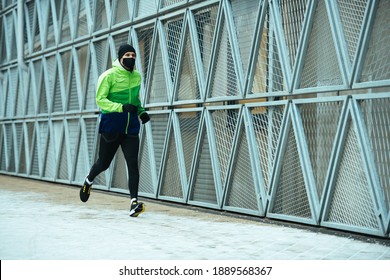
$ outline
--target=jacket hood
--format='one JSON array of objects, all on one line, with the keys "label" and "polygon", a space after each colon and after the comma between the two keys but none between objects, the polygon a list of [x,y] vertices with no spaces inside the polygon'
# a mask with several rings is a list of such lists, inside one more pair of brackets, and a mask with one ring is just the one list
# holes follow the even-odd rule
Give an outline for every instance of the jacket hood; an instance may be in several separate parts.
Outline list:
[{"label": "jacket hood", "polygon": [[138,72],[136,68],[133,68],[135,69],[131,72],[130,72],[123,67],[119,61],[119,59],[115,59],[112,64],[113,68],[114,67],[120,68],[119,69],[124,71],[128,73],[131,73]]},{"label": "jacket hood", "polygon": [[113,66],[118,67],[126,71],[128,71],[120,64],[119,59],[115,59],[112,65],[113,67],[115,67]]}]

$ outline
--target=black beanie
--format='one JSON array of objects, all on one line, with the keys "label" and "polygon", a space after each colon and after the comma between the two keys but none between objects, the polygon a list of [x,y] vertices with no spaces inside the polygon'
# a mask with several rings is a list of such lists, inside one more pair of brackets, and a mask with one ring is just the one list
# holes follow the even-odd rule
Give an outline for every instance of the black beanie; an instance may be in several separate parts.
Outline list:
[{"label": "black beanie", "polygon": [[123,55],[127,52],[134,52],[135,54],[135,50],[131,45],[127,44],[124,44],[126,45],[122,45],[119,47],[118,54],[118,59],[121,59]]}]

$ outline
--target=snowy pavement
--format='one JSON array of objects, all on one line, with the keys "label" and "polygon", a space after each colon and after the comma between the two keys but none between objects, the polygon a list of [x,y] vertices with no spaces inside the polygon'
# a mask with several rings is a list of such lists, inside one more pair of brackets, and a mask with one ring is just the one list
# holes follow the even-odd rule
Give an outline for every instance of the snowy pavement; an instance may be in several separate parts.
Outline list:
[{"label": "snowy pavement", "polygon": [[135,219],[128,216],[128,197],[93,190],[89,201],[85,204],[79,201],[79,189],[75,187],[15,177],[0,175],[0,260],[157,260],[342,260],[390,260],[390,244],[382,240],[373,238],[355,238],[345,235],[326,233],[272,223],[265,223],[258,219],[245,219],[215,211],[207,211],[193,207],[182,206],[146,200],[147,211]]}]

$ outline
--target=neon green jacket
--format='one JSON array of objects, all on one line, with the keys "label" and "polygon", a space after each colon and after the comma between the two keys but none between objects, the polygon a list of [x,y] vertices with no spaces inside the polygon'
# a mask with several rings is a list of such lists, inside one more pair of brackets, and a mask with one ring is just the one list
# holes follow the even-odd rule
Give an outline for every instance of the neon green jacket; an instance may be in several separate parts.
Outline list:
[{"label": "neon green jacket", "polygon": [[[96,94],[96,102],[99,108],[103,111],[100,118],[99,133],[106,133],[138,134],[140,126],[138,117],[145,113],[145,109],[141,105],[139,98],[139,92],[141,84],[141,74],[135,70],[130,72],[123,68],[117,58],[113,63],[113,67],[106,71],[99,77]],[[122,107],[123,104],[131,104],[137,107],[137,113],[133,112],[123,112]]]}]

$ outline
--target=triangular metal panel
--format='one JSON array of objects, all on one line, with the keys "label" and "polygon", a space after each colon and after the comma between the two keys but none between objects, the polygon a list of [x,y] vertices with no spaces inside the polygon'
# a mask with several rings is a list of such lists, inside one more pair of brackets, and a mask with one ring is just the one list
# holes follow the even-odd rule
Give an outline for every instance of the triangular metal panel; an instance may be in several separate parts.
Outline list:
[{"label": "triangular metal panel", "polygon": [[90,117],[86,118],[83,118],[81,123],[82,133],[84,134],[87,146],[86,147],[88,165],[92,166],[94,158],[94,155],[97,150],[97,144],[99,136],[97,129],[98,125],[98,122],[96,117]]},{"label": "triangular metal panel", "polygon": [[175,81],[174,96],[173,104],[175,101],[180,102],[192,100],[193,101],[202,99],[201,98],[200,86],[198,76],[196,69],[197,65],[193,55],[194,52],[190,37],[190,33],[188,23],[186,23],[183,35],[183,39],[181,51],[179,55],[180,59],[179,60],[177,73]]},{"label": "triangular metal panel", "polygon": [[235,134],[237,133],[237,127],[239,115],[240,111],[238,106],[234,108],[230,108],[215,110],[210,110],[213,127],[214,136],[213,139],[215,141],[216,151],[218,158],[218,163],[220,171],[220,177],[221,185],[224,190],[226,182],[229,166],[231,159],[231,155],[233,151],[234,145]]},{"label": "triangular metal panel", "polygon": [[331,156],[335,143],[335,139],[341,116],[342,109],[345,102],[345,98],[338,101],[330,101],[297,104],[300,114],[302,120],[303,130],[308,149],[308,153],[309,155],[317,192],[317,196],[320,201],[322,200],[327,172],[329,168]]},{"label": "triangular metal panel", "polygon": [[[69,148],[69,144],[67,140],[65,129],[61,129],[61,137],[58,142],[59,142],[58,151],[58,173],[56,177],[60,181],[69,182],[70,176],[69,176],[71,171],[69,161],[71,161],[71,158],[69,158],[69,154],[68,150]],[[61,125],[64,126],[65,122]]]},{"label": "triangular metal panel", "polygon": [[15,10],[4,15],[4,23],[3,21],[5,33],[3,34],[5,38],[5,43],[7,51],[7,60],[10,61],[15,60],[17,57],[16,35],[17,30],[16,29],[17,24],[16,23],[16,14]]},{"label": "triangular metal panel", "polygon": [[[74,174],[74,178],[72,179],[76,182],[78,182],[82,183],[87,175],[88,175],[89,169],[91,165],[90,161],[88,160],[90,156],[90,152],[88,151],[87,136],[86,137],[87,132],[83,130],[83,127],[80,123],[81,127],[80,126],[78,136],[77,143],[77,152],[74,167],[72,174]],[[101,184],[95,177],[94,183],[95,185],[99,185]]]},{"label": "triangular metal panel", "polygon": [[362,27],[368,1],[368,0],[351,1],[345,0],[338,0],[337,3],[338,13],[335,13],[335,16],[339,16],[339,20],[341,29],[340,29],[343,33],[344,44],[346,44],[347,48],[347,58],[349,62],[349,68],[353,64],[357,50]]},{"label": "triangular metal panel", "polygon": [[99,31],[104,29],[108,29],[110,21],[111,17],[111,8],[106,6],[107,1],[103,0],[97,0],[95,1],[94,12],[94,31]]},{"label": "triangular metal panel", "polygon": [[28,104],[29,100],[30,91],[32,92],[30,96],[36,96],[36,94],[33,90],[32,85],[31,73],[31,69],[30,65],[25,64],[23,68],[19,68],[19,74],[21,78],[20,81],[20,91],[22,92],[23,98],[23,105],[19,105],[22,109],[23,107],[21,115],[25,116],[29,115],[29,110],[31,113],[34,109],[35,101],[33,98],[29,101],[33,104]]},{"label": "triangular metal panel", "polygon": [[156,103],[157,104],[168,104],[170,94],[169,89],[170,87],[167,83],[167,76],[169,71],[164,62],[165,53],[163,50],[164,47],[162,38],[159,33],[157,27],[154,32],[156,32],[155,37],[154,49],[152,55],[153,57],[151,61],[150,67],[150,71],[149,81],[146,99],[146,104]]},{"label": "triangular metal panel", "polygon": [[64,140],[68,146],[69,154],[68,158],[69,168],[69,178],[72,182],[74,179],[74,168],[76,164],[77,155],[79,151],[80,146],[79,148],[80,128],[80,118],[75,118],[77,119],[66,119],[64,123],[65,127],[65,138]]},{"label": "triangular metal panel", "polygon": [[206,100],[210,101],[214,99],[223,99],[236,98],[242,95],[241,85],[238,78],[241,74],[239,69],[242,67],[237,67],[233,49],[234,40],[231,39],[231,35],[229,31],[229,22],[224,9],[221,9],[219,16],[219,20],[217,23],[218,27],[216,35],[214,39],[214,43],[210,70],[211,72],[208,77],[207,85],[208,90],[206,90],[207,96]]},{"label": "triangular metal panel", "polygon": [[17,92],[16,91],[15,104],[16,106],[15,111],[15,115],[18,116],[24,116],[26,115],[25,111],[26,107],[26,101],[25,90],[24,88],[26,84],[26,78],[29,76],[20,68],[18,68],[18,78],[16,86]]},{"label": "triangular metal panel", "polygon": [[39,154],[40,150],[39,146],[40,146],[39,138],[37,132],[37,128],[38,124],[36,121],[34,124],[34,130],[33,135],[31,138],[31,144],[32,142],[31,149],[31,166],[29,174],[35,177],[39,177],[41,173],[40,171],[41,169],[41,163]]},{"label": "triangular metal panel", "polygon": [[46,34],[45,38],[46,42],[46,48],[50,48],[55,46],[58,42],[57,29],[58,31],[57,21],[57,17],[55,11],[55,7],[52,7],[53,3],[53,1],[48,1],[48,5],[47,16],[48,19],[47,24]]},{"label": "triangular metal panel", "polygon": [[6,94],[6,101],[5,116],[8,117],[13,117],[15,116],[16,106],[17,105],[16,100],[18,93],[19,77],[18,72],[16,67],[14,67],[9,69],[7,77],[8,77],[8,94]]},{"label": "triangular metal panel", "polygon": [[57,56],[54,55],[46,57],[45,58],[43,66],[45,82],[47,90],[48,96],[48,100],[50,100],[50,102],[48,102],[49,108],[49,112],[53,112],[53,100],[55,96],[54,95],[55,79],[53,79],[53,75],[57,70],[57,66],[56,57]]},{"label": "triangular metal panel", "polygon": [[6,79],[4,79],[4,75],[5,71],[4,72],[0,72],[0,77],[2,80],[2,82],[0,84],[0,118],[3,118],[5,113],[5,101],[7,97],[6,92],[7,94],[7,89],[8,83]]},{"label": "triangular metal panel", "polygon": [[202,116],[202,110],[198,109],[199,110],[188,110],[176,111],[177,117],[179,124],[179,132],[181,145],[180,146],[181,151],[183,158],[185,169],[186,180],[187,184],[185,187],[185,194],[188,195],[188,191],[189,187],[191,172],[194,168],[194,160],[196,149],[196,145],[200,128],[200,124]]},{"label": "triangular metal panel", "polygon": [[40,8],[37,6],[39,1],[35,1],[33,2],[27,2],[25,5],[26,24],[27,28],[27,34],[28,42],[30,42],[29,47],[29,53],[40,51],[42,48],[40,33],[41,33],[38,18],[38,14],[37,10]]},{"label": "triangular metal panel", "polygon": [[150,130],[149,124],[146,124],[141,130],[141,134],[139,154],[139,169],[140,173],[139,188],[139,194],[144,196],[151,197],[156,197],[156,193],[155,188],[156,184],[156,177],[154,169],[154,159],[152,156],[151,147],[150,143],[152,142],[151,138],[151,134],[146,130]]},{"label": "triangular metal panel", "polygon": [[379,214],[378,207],[371,184],[363,158],[362,149],[358,139],[358,134],[356,131],[356,120],[351,111],[353,107],[349,104],[347,113],[342,124],[342,129],[343,133],[340,137],[338,148],[335,155],[337,164],[333,164],[331,172],[331,179],[327,188],[326,199],[323,205],[323,212],[321,225],[344,230],[354,231],[383,236],[384,232],[382,218]]},{"label": "triangular metal panel", "polygon": [[285,82],[289,91],[291,91],[292,71],[292,66],[290,62],[288,49],[284,34],[285,34],[284,26],[286,26],[286,22],[283,20],[283,16],[280,14],[280,10],[278,5],[273,1],[270,5],[270,10],[272,23],[275,35],[275,38],[280,61],[281,63],[281,67]]},{"label": "triangular metal panel", "polygon": [[192,174],[191,182],[189,191],[188,204],[206,205],[213,208],[219,208],[219,196],[217,193],[214,176],[216,176],[213,171],[213,167],[211,151],[208,134],[205,121],[206,117],[205,113],[201,125],[200,132],[197,137],[201,138],[197,141],[198,145],[197,145],[194,171]]},{"label": "triangular metal panel", "polygon": [[294,1],[284,0],[280,0],[277,5],[275,5],[278,16],[278,23],[283,29],[283,34],[288,52],[289,62],[292,68],[297,62],[297,57],[298,49],[302,41],[302,34],[304,21],[307,15],[308,5],[309,5],[308,0],[302,0]]},{"label": "triangular metal panel", "polygon": [[362,116],[363,122],[361,130],[364,131],[363,137],[366,138],[369,145],[363,144],[364,150],[369,155],[365,156],[372,162],[367,164],[370,173],[374,174],[371,178],[379,206],[379,209],[383,209],[382,215],[384,220],[390,215],[390,171],[388,167],[390,160],[389,146],[390,132],[390,98],[376,96],[378,98],[368,99],[363,99],[356,101],[359,106],[355,107],[358,112],[358,116]]},{"label": "triangular metal panel", "polygon": [[[32,165],[32,161],[34,150],[36,143],[35,126],[35,122],[30,120],[25,123],[25,133],[26,153],[26,171],[27,175],[31,175],[32,173],[32,169],[34,166]],[[35,168],[39,167],[37,165]],[[1,150],[0,153],[1,155]]]},{"label": "triangular metal panel", "polygon": [[1,24],[0,29],[0,41],[3,42],[0,47],[0,63],[5,63],[3,62],[7,61],[7,38],[5,34],[6,26],[6,24],[4,24],[5,19],[3,16],[0,20]]},{"label": "triangular metal panel", "polygon": [[307,88],[326,87],[336,86],[340,88],[346,87],[345,83],[346,79],[343,76],[342,67],[340,66],[336,47],[334,41],[328,13],[327,10],[325,1],[318,1],[312,21],[309,23],[312,27],[308,36],[308,43],[304,56],[301,58],[303,62],[302,71],[299,76],[298,82],[299,88],[303,89]]},{"label": "triangular metal panel", "polygon": [[44,80],[45,78],[44,63],[44,59],[37,61],[36,61],[35,66],[34,68],[38,71],[36,71],[38,78],[37,90],[39,102],[38,105],[38,114],[43,114],[48,113],[48,97],[46,91],[46,84]]},{"label": "triangular metal panel", "polygon": [[[28,115],[30,111],[35,113],[38,93],[37,95],[37,83],[39,79],[39,74],[40,68],[35,66],[34,62],[30,60],[28,67],[28,76],[29,76],[27,80],[26,85],[24,85],[26,92],[26,101],[29,102],[34,103],[32,104],[27,105],[27,113]],[[3,89],[5,90],[7,87],[7,83],[3,81]],[[34,72],[38,70],[38,73]],[[2,74],[1,72],[0,75]],[[1,92],[1,87],[0,90]]]},{"label": "triangular metal panel", "polygon": [[15,160],[16,169],[15,167],[16,173],[18,173],[26,174],[26,160],[25,139],[25,135],[23,125],[23,123],[19,122],[18,122],[14,124],[15,145],[16,161]]},{"label": "triangular metal panel", "polygon": [[260,215],[265,215],[260,193],[258,181],[257,177],[252,166],[251,146],[245,122],[244,115],[241,115],[238,126],[237,135],[234,142],[235,144],[234,151],[230,160],[229,173],[230,176],[227,179],[226,189],[223,206],[223,209],[236,211],[249,214]]},{"label": "triangular metal panel", "polygon": [[263,4],[261,14],[260,12],[261,21],[259,25],[259,30],[257,30],[257,36],[254,47],[255,47],[253,60],[254,59],[254,63],[250,72],[254,76],[249,78],[250,83],[248,85],[249,93],[246,97],[252,97],[255,95],[262,95],[265,93],[277,93],[284,94],[288,91],[286,78],[284,76],[282,66],[282,60],[279,51],[276,29],[272,15],[270,6],[265,3]]},{"label": "triangular metal panel", "polygon": [[76,71],[78,71],[77,66],[75,60],[77,60],[77,56],[72,50],[72,54],[73,60],[72,58],[69,65],[70,69],[70,74],[69,79],[67,83],[66,94],[67,99],[66,102],[66,110],[69,111],[78,111],[80,108],[78,94],[78,84],[77,86],[79,75],[76,75]]},{"label": "triangular metal panel", "polygon": [[175,17],[162,21],[163,28],[163,32],[167,48],[167,52],[169,65],[169,78],[172,83],[175,81],[176,75],[177,66],[179,59],[179,51],[181,43],[184,37],[183,30],[184,16],[185,15],[181,14]]},{"label": "triangular metal panel", "polygon": [[[67,144],[63,144],[64,136],[64,123],[63,119],[55,119],[49,122],[49,126],[51,122],[52,128],[52,132],[53,132],[52,136],[53,138],[55,158],[55,171],[53,179],[55,179],[54,180],[58,178],[59,168],[62,163],[63,165],[62,159],[61,161],[61,156],[63,156],[62,151],[63,146]],[[65,165],[66,170],[68,170],[68,153],[65,152],[66,162],[64,163]]]},{"label": "triangular metal panel", "polygon": [[156,178],[160,178],[160,172],[161,166],[163,159],[163,154],[167,135],[169,121],[170,117],[170,113],[164,112],[160,112],[162,113],[152,115],[150,123],[152,136],[152,150],[153,156],[155,160],[155,166]]},{"label": "triangular metal panel", "polygon": [[158,193],[158,197],[163,197],[166,199],[171,200],[184,201],[183,189],[180,171],[180,164],[178,156],[177,148],[177,144],[175,138],[175,134],[172,118],[171,119],[167,132],[168,133],[165,146],[165,150],[164,161],[162,164],[162,168],[160,178],[160,185]]},{"label": "triangular metal panel", "polygon": [[158,4],[159,0],[150,0],[146,1],[142,0],[134,0],[135,2],[135,18],[141,18],[146,16],[151,15],[156,13],[158,9]]},{"label": "triangular metal panel", "polygon": [[2,81],[0,84],[0,117],[5,117],[6,107],[6,103],[8,88],[8,83],[9,85],[8,78],[8,71],[7,71],[3,70],[5,71],[0,72],[0,76],[2,80]]},{"label": "triangular metal panel", "polygon": [[384,82],[388,86],[390,83],[390,72],[389,68],[390,62],[390,48],[387,47],[390,45],[390,38],[388,18],[390,11],[390,1],[381,0],[377,5],[372,16],[373,20],[372,30],[367,39],[367,48],[365,57],[363,59],[361,74],[357,76],[357,83],[374,82],[379,82],[382,86]]},{"label": "triangular metal panel", "polygon": [[132,7],[130,10],[128,5],[132,2],[127,1],[117,0],[113,3],[113,25],[114,25],[129,21],[131,16],[130,13],[131,11],[131,14],[133,10]]},{"label": "triangular metal panel", "polygon": [[107,37],[101,40],[93,42],[93,52],[91,53],[95,54],[94,57],[96,59],[97,69],[97,74],[100,76],[103,72],[107,70],[107,60],[109,48],[108,43]]},{"label": "triangular metal panel", "polygon": [[59,21],[58,28],[59,28],[58,32],[60,40],[60,43],[64,43],[70,41],[71,39],[72,34],[71,29],[71,24],[73,24],[73,19],[74,18],[70,19],[70,15],[68,9],[68,3],[67,5],[68,0],[62,0],[60,6],[60,13],[58,17]]},{"label": "triangular metal panel", "polygon": [[37,148],[38,157],[39,165],[39,176],[42,177],[43,175],[47,150],[48,145],[49,131],[49,126],[47,121],[38,121],[36,125]]},{"label": "triangular metal panel", "polygon": [[90,34],[90,28],[92,25],[91,18],[91,9],[89,1],[81,0],[83,1],[79,1],[78,9],[75,15],[77,21],[76,32],[76,36],[74,37],[82,37],[86,36]]},{"label": "triangular metal panel", "polygon": [[54,77],[54,88],[52,96],[53,96],[53,107],[52,112],[62,112],[64,111],[64,107],[63,98],[65,95],[64,91],[65,87],[65,84],[63,79],[64,77],[63,73],[62,62],[59,55],[57,56],[56,54],[56,65],[55,70],[51,73]]},{"label": "triangular metal panel", "polygon": [[144,104],[146,92],[146,83],[147,85],[149,66],[151,57],[152,41],[153,43],[154,25],[147,25],[149,26],[144,26],[138,29],[130,29],[131,38],[131,42],[136,50],[138,58],[136,61],[136,69],[141,73],[142,79],[140,91],[140,99],[142,104]]},{"label": "triangular metal panel", "polygon": [[26,115],[29,116],[34,116],[36,113],[36,103],[37,103],[36,99],[38,95],[36,90],[37,86],[36,87],[36,82],[38,78],[35,75],[34,66],[32,62],[30,62],[28,66],[28,80],[25,86],[26,102]]},{"label": "triangular metal panel", "polygon": [[5,129],[5,147],[7,147],[6,154],[6,171],[13,173],[16,171],[16,164],[15,153],[16,149],[15,144],[15,136],[13,132],[13,125],[12,123],[8,123],[4,125]]},{"label": "triangular metal panel", "polygon": [[[204,73],[204,76],[199,75],[199,80],[200,78],[202,84],[205,85],[209,70],[212,57],[212,50],[213,42],[217,21],[218,13],[220,9],[218,4],[215,4],[193,11],[193,17],[196,29],[196,34],[192,36],[195,39],[192,45],[196,47],[196,53],[199,53],[199,56],[196,56],[197,59],[201,58],[201,64],[203,68],[203,71],[199,71],[200,74]],[[204,90],[202,88],[202,93]]]},{"label": "triangular metal panel", "polygon": [[60,52],[60,58],[58,63],[58,67],[62,67],[58,70],[62,73],[62,77],[60,76],[59,78],[63,81],[64,87],[63,91],[64,90],[67,88],[68,88],[68,83],[69,79],[68,78],[70,74],[70,67],[72,58],[71,49],[67,49],[66,51],[62,52]]},{"label": "triangular metal panel", "polygon": [[270,105],[263,103],[249,105],[251,117],[251,122],[255,139],[257,152],[256,154],[260,163],[260,172],[264,181],[261,182],[265,189],[265,193],[269,193],[271,189],[271,178],[276,159],[277,149],[282,133],[282,124],[287,112],[285,102],[277,105]]},{"label": "triangular metal panel", "polygon": [[83,105],[83,109],[86,110],[93,110],[93,111],[97,110],[96,99],[96,90],[98,78],[97,71],[96,59],[92,50],[92,44],[89,44],[89,48],[88,55],[86,62],[85,71],[85,81],[84,83],[85,87],[83,87],[83,98],[84,96]]},{"label": "triangular metal panel", "polygon": [[257,16],[262,5],[262,1],[256,0],[245,1],[233,0],[231,3],[232,15],[235,27],[236,35],[241,58],[241,65],[245,75],[247,72],[251,53],[250,53],[253,43],[256,27]]},{"label": "triangular metal panel", "polygon": [[12,87],[10,79],[10,72],[9,68],[2,72],[3,88],[4,92],[3,96],[4,100],[4,102],[2,105],[4,110],[0,113],[5,117],[8,117],[10,114],[10,107],[8,103],[6,102],[12,102],[10,101],[12,97],[11,95],[6,93],[11,92],[12,92]]},{"label": "triangular metal panel", "polygon": [[58,164],[57,160],[56,133],[55,129],[53,128],[53,124],[51,120],[49,120],[47,126],[48,124],[47,139],[47,148],[43,150],[45,151],[44,156],[44,168],[42,176],[47,179],[52,180],[55,178],[57,164]]},{"label": "triangular metal panel", "polygon": [[295,125],[293,125],[293,116],[291,106],[290,112],[287,116],[286,126],[284,128],[284,136],[280,144],[280,153],[276,164],[276,168],[272,178],[272,187],[269,208],[268,206],[267,217],[277,218],[281,218],[292,221],[298,221],[302,223],[313,224],[317,224],[317,219],[314,212],[316,210],[311,208],[310,195],[308,191],[310,187],[306,182],[302,164],[301,157],[298,145],[298,137]]},{"label": "triangular metal panel", "polygon": [[89,59],[90,57],[89,46],[88,44],[77,47],[75,50],[76,50],[74,54],[75,61],[75,65],[77,65],[77,71],[76,71],[78,89],[79,97],[79,101],[84,101],[82,97],[84,96],[84,92],[85,84],[87,80],[86,77],[88,74],[90,66]]},{"label": "triangular metal panel", "polygon": [[1,124],[0,127],[0,170],[7,170],[7,155],[6,143],[5,137],[6,133],[4,132],[5,130],[5,125]]}]

